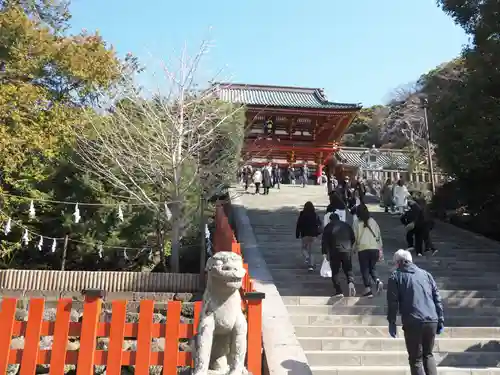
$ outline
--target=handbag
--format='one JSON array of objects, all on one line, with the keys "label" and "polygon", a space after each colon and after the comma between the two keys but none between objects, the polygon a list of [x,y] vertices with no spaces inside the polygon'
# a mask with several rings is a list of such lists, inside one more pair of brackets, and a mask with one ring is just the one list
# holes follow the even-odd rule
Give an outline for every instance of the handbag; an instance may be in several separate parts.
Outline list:
[{"label": "handbag", "polygon": [[325,258],[324,257],[320,270],[320,276],[324,278],[331,278],[332,276],[332,272],[329,261]]}]

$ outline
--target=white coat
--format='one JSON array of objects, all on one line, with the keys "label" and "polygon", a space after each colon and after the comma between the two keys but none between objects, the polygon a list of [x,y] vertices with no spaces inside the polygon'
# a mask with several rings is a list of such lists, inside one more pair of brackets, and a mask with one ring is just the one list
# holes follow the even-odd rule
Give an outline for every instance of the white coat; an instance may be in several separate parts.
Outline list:
[{"label": "white coat", "polygon": [[[334,213],[338,215],[341,221],[346,222],[346,210],[335,210],[335,212]],[[327,227],[326,226],[330,221],[330,217],[332,214],[332,212],[328,212],[324,215],[323,222],[323,227]]]},{"label": "white coat", "polygon": [[395,206],[399,207],[403,207],[407,205],[407,199],[409,195],[409,193],[407,187],[403,185],[403,186],[396,185],[394,188],[394,202]]},{"label": "white coat", "polygon": [[253,182],[256,183],[262,183],[262,172],[260,170],[256,170],[253,175]]}]

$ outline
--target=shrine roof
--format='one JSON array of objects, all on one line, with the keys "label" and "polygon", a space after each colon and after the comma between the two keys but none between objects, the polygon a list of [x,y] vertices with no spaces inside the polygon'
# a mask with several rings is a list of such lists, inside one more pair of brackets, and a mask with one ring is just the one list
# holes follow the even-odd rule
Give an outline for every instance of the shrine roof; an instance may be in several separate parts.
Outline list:
[{"label": "shrine roof", "polygon": [[352,147],[342,147],[337,153],[337,157],[344,163],[350,166],[357,167],[368,168],[367,163],[366,156],[373,153],[377,156],[376,163],[379,167],[386,169],[407,169],[410,162],[410,156],[407,151],[399,149],[376,149]]},{"label": "shrine roof", "polygon": [[361,109],[361,104],[343,103],[337,103],[328,101],[322,89],[316,88],[293,87],[285,86],[259,85],[242,84],[220,83],[215,83],[218,95],[221,100],[233,103],[248,105],[274,107],[297,108],[319,109],[332,110],[357,110]]}]

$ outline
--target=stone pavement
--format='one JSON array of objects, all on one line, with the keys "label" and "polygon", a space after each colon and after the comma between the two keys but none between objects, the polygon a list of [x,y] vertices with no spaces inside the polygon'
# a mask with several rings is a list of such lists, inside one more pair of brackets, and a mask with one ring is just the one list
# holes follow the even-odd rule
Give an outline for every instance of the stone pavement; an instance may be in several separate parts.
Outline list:
[{"label": "stone pavement", "polygon": [[[298,212],[306,201],[311,200],[322,216],[328,202],[325,187],[311,186],[304,188],[297,186],[282,186],[281,190],[272,189],[269,196],[258,196],[242,193],[238,200],[246,208],[259,250],[271,274],[275,285],[288,311],[289,316],[313,374],[329,375],[358,374],[410,374],[401,330],[397,339],[390,338],[387,331],[385,294],[371,298],[349,297],[340,300],[332,297],[333,289],[330,280],[319,277],[319,267],[322,259],[318,240],[315,246],[317,271],[309,273],[305,268],[300,250],[300,241],[295,239],[295,226]],[[435,352],[440,374],[500,374],[500,305],[500,244],[444,223],[437,223],[432,235],[439,252],[433,257],[416,258],[415,263],[433,274],[441,291],[445,306],[446,331],[437,341]],[[405,247],[404,230],[397,216],[383,213],[378,204],[369,204],[369,208],[382,229],[385,259],[378,268],[382,280],[386,283],[392,267],[392,255],[397,249]],[[358,263],[355,259],[355,281],[358,292],[363,292]]]}]

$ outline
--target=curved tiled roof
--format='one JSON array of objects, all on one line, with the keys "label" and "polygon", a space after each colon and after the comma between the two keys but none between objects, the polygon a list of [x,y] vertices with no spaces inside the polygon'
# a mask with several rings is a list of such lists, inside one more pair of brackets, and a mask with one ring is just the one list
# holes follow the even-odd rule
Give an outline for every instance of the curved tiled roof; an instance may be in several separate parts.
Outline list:
[{"label": "curved tiled roof", "polygon": [[297,108],[324,109],[353,110],[357,110],[361,108],[360,104],[339,103],[329,102],[325,96],[323,90],[315,88],[309,88],[261,85],[250,85],[223,83],[215,83],[217,94],[221,100],[233,103],[248,105]]},{"label": "curved tiled roof", "polygon": [[[377,157],[376,165],[385,169],[397,169],[402,170],[408,168],[410,160],[409,154],[401,150],[376,150],[374,153]],[[355,149],[343,148],[337,152],[337,158],[341,159],[342,162],[350,166],[356,167],[367,168],[368,166],[366,156],[370,153],[371,149]]]}]

